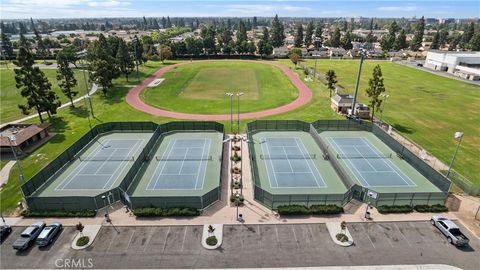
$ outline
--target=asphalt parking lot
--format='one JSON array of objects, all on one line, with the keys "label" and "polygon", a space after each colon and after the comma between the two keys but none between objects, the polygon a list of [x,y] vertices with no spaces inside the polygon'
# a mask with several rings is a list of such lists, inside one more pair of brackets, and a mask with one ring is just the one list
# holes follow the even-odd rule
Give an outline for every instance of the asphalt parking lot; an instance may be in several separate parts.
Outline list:
[{"label": "asphalt parking lot", "polygon": [[24,252],[16,252],[10,247],[23,228],[16,227],[13,232],[1,246],[2,268],[212,268],[235,267],[287,267],[347,265],[418,264],[447,264],[466,269],[480,269],[480,242],[464,229],[463,231],[471,240],[471,246],[463,248],[457,248],[447,243],[446,238],[428,222],[390,222],[386,223],[349,223],[348,227],[355,241],[355,246],[346,248],[335,245],[330,238],[325,224],[237,225],[225,225],[223,243],[220,249],[212,251],[204,249],[201,245],[202,226],[113,227],[102,227],[93,245],[86,250],[74,251],[69,247],[76,231],[71,227],[66,227],[62,233],[51,247],[44,249],[33,247]]}]

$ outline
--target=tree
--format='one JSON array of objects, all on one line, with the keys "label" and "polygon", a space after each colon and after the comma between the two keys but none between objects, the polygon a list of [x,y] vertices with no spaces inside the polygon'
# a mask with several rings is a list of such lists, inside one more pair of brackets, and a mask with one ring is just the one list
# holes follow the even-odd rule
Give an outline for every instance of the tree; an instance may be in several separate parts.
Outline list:
[{"label": "tree", "polygon": [[237,41],[235,42],[240,43],[247,40],[247,34],[245,24],[241,19],[239,22],[237,31],[236,36]]},{"label": "tree", "polygon": [[373,32],[371,29],[370,31],[367,35],[366,40],[367,43],[372,43],[376,42],[376,38],[373,34]]},{"label": "tree", "polygon": [[263,30],[263,34],[262,39],[258,42],[257,46],[258,48],[258,52],[261,56],[270,55],[273,53],[273,47],[271,44],[269,33],[267,28],[265,27]]},{"label": "tree", "polygon": [[1,54],[5,60],[9,59],[10,60],[13,56],[14,52],[13,50],[13,46],[9,38],[2,29],[1,38],[2,43],[1,48]]},{"label": "tree", "polygon": [[[112,80],[118,77],[120,73],[116,60],[113,53],[113,44],[109,44],[104,36],[100,33],[98,40],[94,42],[91,46],[88,51],[87,57],[90,61],[90,80],[99,84],[102,88],[102,91],[105,97],[112,86]],[[118,40],[117,43],[118,46]]]},{"label": "tree", "polygon": [[470,44],[470,40],[471,40],[474,34],[475,29],[474,22],[471,22],[467,27],[464,32],[461,40],[460,46],[462,49],[466,49],[468,48]]},{"label": "tree", "polygon": [[366,94],[370,99],[369,104],[372,111],[371,119],[373,120],[374,114],[376,110],[378,111],[381,105],[383,100],[379,97],[384,91],[385,93],[385,88],[383,80],[382,73],[380,65],[376,65],[374,69],[372,74],[372,78],[369,79],[369,86],[366,90]]},{"label": "tree", "polygon": [[474,34],[472,38],[470,40],[470,49],[473,51],[480,51],[480,30],[477,30]]},{"label": "tree", "polygon": [[172,53],[171,47],[166,45],[161,45],[158,49],[159,58],[162,62],[163,64],[165,60],[170,59],[171,59],[173,54]]},{"label": "tree", "polygon": [[418,21],[416,23],[414,27],[414,36],[412,40],[410,45],[410,49],[413,51],[418,51],[418,50],[421,46],[425,29],[425,21],[423,15],[422,18]]},{"label": "tree", "polygon": [[297,23],[296,27],[296,31],[294,41],[294,46],[297,47],[302,47],[303,43],[304,43],[303,38],[304,40],[304,32],[302,23]]},{"label": "tree", "polygon": [[332,94],[332,90],[333,92],[336,88],[336,83],[337,83],[335,71],[333,70],[328,70],[325,74],[325,76],[327,83],[326,85],[329,90],[330,95],[329,95],[331,99]]},{"label": "tree", "polygon": [[313,21],[310,21],[307,25],[305,33],[305,44],[308,48],[311,44],[312,46],[312,39],[314,32],[314,25]]},{"label": "tree", "polygon": [[335,47],[336,48],[340,46],[340,37],[341,39],[340,29],[337,27],[332,35],[331,34],[330,43],[331,47]]},{"label": "tree", "polygon": [[439,31],[437,30],[434,35],[431,45],[431,49],[439,49]]},{"label": "tree", "polygon": [[257,28],[258,23],[257,22],[257,18],[258,17],[254,16],[252,22],[252,30],[256,30]]},{"label": "tree", "polygon": [[439,46],[444,48],[447,43],[449,33],[447,29],[442,29],[441,31],[440,29],[439,38]]},{"label": "tree", "polygon": [[395,41],[394,49],[398,51],[399,50],[401,50],[407,48],[406,35],[405,30],[403,29],[401,29],[400,32],[397,37]]},{"label": "tree", "polygon": [[128,47],[123,39],[120,39],[116,57],[120,72],[125,76],[127,83],[129,78],[129,76],[130,72],[131,74],[135,66],[132,56]]},{"label": "tree", "polygon": [[298,63],[300,60],[300,55],[296,53],[291,53],[289,56],[289,58],[291,61],[295,66],[296,69]]},{"label": "tree", "polygon": [[318,48],[322,46],[322,40],[323,26],[321,22],[318,22],[316,25],[314,37],[314,44],[316,48]]},{"label": "tree", "polygon": [[31,22],[32,28],[34,31],[36,42],[36,52],[37,56],[43,58],[45,63],[45,57],[47,56],[49,52],[45,45],[41,36],[37,30],[35,26],[32,18],[31,17]]},{"label": "tree", "polygon": [[57,58],[57,78],[58,84],[60,88],[65,95],[70,100],[72,109],[74,106],[73,98],[79,93],[74,89],[77,84],[77,81],[72,70],[70,66],[70,60],[68,56],[63,50],[58,53]]},{"label": "tree", "polygon": [[167,16],[166,25],[165,29],[166,28],[171,28],[172,26],[172,24],[169,16]]},{"label": "tree", "polygon": [[343,37],[341,41],[341,45],[343,49],[348,50],[352,49],[353,47],[352,41],[351,34],[350,32],[347,32],[344,37]]},{"label": "tree", "polygon": [[272,40],[272,45],[277,48],[283,46],[284,44],[285,35],[284,32],[284,27],[282,23],[279,19],[278,16],[277,14],[272,22],[272,34],[271,32]]}]

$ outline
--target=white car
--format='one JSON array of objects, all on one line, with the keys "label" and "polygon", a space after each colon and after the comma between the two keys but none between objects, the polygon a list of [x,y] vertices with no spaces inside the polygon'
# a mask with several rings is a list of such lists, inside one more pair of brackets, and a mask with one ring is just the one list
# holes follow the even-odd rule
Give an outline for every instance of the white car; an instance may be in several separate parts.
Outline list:
[{"label": "white car", "polygon": [[460,230],[458,226],[452,221],[451,220],[440,215],[436,215],[432,217],[431,221],[432,225],[436,226],[447,238],[448,242],[456,246],[463,246],[468,244],[469,240]]}]

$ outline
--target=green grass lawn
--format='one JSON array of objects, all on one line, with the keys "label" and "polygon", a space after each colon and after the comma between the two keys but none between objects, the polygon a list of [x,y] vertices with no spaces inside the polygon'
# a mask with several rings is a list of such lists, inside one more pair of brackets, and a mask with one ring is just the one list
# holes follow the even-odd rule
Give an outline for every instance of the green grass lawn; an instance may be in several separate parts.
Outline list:
[{"label": "green grass lawn", "polygon": [[164,109],[179,112],[213,114],[226,113],[225,108],[229,108],[230,100],[225,96],[225,92],[245,92],[241,99],[249,101],[241,103],[241,112],[248,112],[277,107],[295,100],[298,96],[298,91],[280,70],[269,65],[235,61],[218,61],[220,62],[196,63],[179,66],[169,71],[164,75],[165,81],[157,87],[148,88],[142,92],[141,97],[147,104]]},{"label": "green grass lawn", "polygon": [[[25,116],[18,107],[19,104],[25,104],[25,98],[20,95],[20,90],[16,88],[15,75],[13,69],[0,69],[0,83],[1,91],[0,96],[1,104],[0,108],[1,120],[2,123],[8,122]],[[68,98],[64,95],[58,85],[56,78],[56,69],[42,69],[52,85],[52,89],[56,92],[62,104],[69,102]],[[78,83],[76,90],[79,92],[78,96],[82,96],[86,93],[85,82],[81,71],[76,70],[75,75]],[[35,114],[36,110],[31,110],[29,114]]]},{"label": "green grass lawn", "polygon": [[[384,120],[392,125],[404,135],[413,140],[448,165],[457,143],[453,138],[453,134],[457,131],[463,131],[465,135],[454,166],[455,169],[475,183],[480,185],[480,176],[479,172],[480,164],[478,157],[480,146],[480,117],[478,110],[480,103],[480,87],[470,84],[422,71],[417,69],[386,61],[375,61],[367,60],[364,64],[360,83],[359,100],[365,103],[369,102],[364,92],[368,85],[368,80],[371,76],[374,66],[379,64],[382,69],[386,91],[389,95],[384,112]],[[317,69],[320,73],[324,73],[329,69],[334,69],[337,75],[338,85],[342,86],[349,93],[353,93],[359,65],[359,61],[343,60],[319,60],[317,64]],[[314,67],[314,61],[309,59],[308,65]],[[375,112],[378,117],[380,112]]]}]

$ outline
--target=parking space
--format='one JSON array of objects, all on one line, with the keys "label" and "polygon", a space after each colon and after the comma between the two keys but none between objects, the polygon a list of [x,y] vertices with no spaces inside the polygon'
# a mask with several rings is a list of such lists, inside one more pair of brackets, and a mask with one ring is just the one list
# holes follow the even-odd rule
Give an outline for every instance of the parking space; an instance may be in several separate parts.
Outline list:
[{"label": "parking space", "polygon": [[478,258],[480,248],[479,241],[464,230],[471,239],[471,245],[466,248],[457,248],[447,243],[445,237],[427,221],[421,222],[349,223],[348,227],[355,241],[355,246],[345,248],[334,244],[329,235],[325,224],[228,225],[224,226],[223,243],[220,249],[212,251],[204,249],[201,245],[202,226],[184,226],[102,227],[93,245],[85,250],[75,251],[69,247],[75,233],[74,228],[66,228],[53,245],[43,251],[35,247],[25,252],[17,253],[10,246],[23,228],[14,228],[14,231],[2,245],[1,255],[3,265],[8,268],[54,268],[57,259],[71,259],[92,260],[94,268],[201,268],[246,267],[294,267],[341,265],[421,264],[433,263],[453,265],[465,269],[478,269],[480,265]]}]

